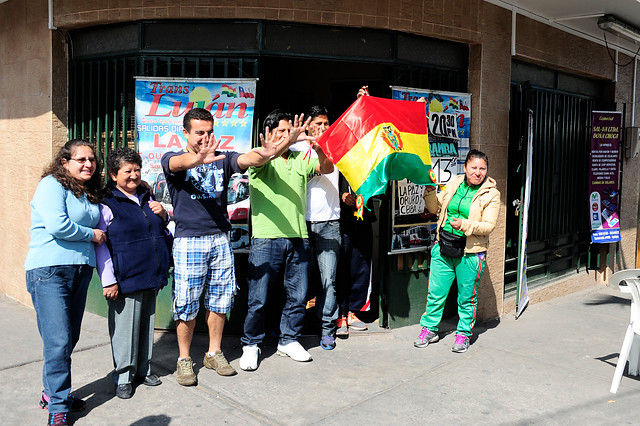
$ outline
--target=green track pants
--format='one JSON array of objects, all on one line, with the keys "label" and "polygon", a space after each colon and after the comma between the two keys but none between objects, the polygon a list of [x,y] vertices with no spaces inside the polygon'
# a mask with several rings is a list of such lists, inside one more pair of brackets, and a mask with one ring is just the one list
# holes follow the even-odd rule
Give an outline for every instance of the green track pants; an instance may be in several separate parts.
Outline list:
[{"label": "green track pants", "polygon": [[486,252],[466,254],[461,258],[452,258],[441,256],[439,247],[437,243],[431,251],[431,257],[426,312],[421,316],[420,325],[433,331],[437,331],[442,318],[444,305],[454,279],[457,279],[458,291],[457,303],[459,320],[456,332],[470,336],[476,319],[477,305],[477,293],[479,282],[485,267]]}]

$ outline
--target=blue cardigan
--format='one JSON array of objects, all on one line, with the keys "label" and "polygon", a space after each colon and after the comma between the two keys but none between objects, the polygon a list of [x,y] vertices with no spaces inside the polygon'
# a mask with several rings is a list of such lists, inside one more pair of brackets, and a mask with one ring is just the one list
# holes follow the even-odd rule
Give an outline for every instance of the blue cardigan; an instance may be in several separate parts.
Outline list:
[{"label": "blue cardigan", "polygon": [[31,203],[31,221],[29,250],[25,262],[25,270],[41,267],[67,265],[87,265],[95,267],[96,261],[94,245],[91,241],[94,235],[93,230],[97,225],[100,214],[98,205],[90,203],[85,194],[78,198],[72,192],[65,188],[52,176],[45,176],[38,185]]}]

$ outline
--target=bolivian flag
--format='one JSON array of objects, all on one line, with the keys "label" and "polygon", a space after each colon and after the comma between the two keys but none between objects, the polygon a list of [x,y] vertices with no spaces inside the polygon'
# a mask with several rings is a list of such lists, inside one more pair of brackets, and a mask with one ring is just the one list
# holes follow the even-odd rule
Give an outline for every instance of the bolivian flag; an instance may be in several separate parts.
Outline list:
[{"label": "bolivian flag", "polygon": [[388,181],[407,178],[415,184],[434,185],[435,181],[431,165],[426,117],[426,104],[422,102],[415,102],[387,99],[370,96],[360,96],[317,141],[327,156],[345,177],[354,191],[359,195],[361,205],[366,205],[367,200],[371,197],[385,192]]}]

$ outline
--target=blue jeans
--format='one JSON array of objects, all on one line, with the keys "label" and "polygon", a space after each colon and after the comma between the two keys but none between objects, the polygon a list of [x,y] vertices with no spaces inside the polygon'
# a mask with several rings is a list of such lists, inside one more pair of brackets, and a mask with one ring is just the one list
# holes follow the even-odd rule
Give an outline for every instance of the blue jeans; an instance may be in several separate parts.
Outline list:
[{"label": "blue jeans", "polygon": [[338,316],[335,281],[341,242],[340,224],[338,220],[333,221],[317,222],[308,222],[309,235],[309,239],[313,255],[317,259],[317,263],[321,284],[321,288],[316,297],[316,311],[322,323],[322,336],[326,335],[333,336],[336,327],[335,323]]},{"label": "blue jeans", "polygon": [[241,340],[244,345],[256,345],[262,343],[265,333],[264,314],[268,298],[279,278],[284,277],[284,284],[286,296],[285,304],[281,315],[279,344],[285,344],[297,340],[304,321],[308,283],[308,267],[310,260],[310,252],[308,240],[301,238],[280,238],[272,239],[254,238],[251,243],[249,258],[248,283],[248,310],[244,325],[244,335]]},{"label": "blue jeans", "polygon": [[48,407],[50,413],[69,412],[71,401],[69,396],[71,387],[71,353],[79,338],[86,300],[88,286],[92,276],[93,268],[87,265],[63,265],[37,268],[26,271],[26,277],[27,289],[31,295],[37,318],[37,324],[43,343],[44,364],[43,369],[43,380],[44,392],[50,399]]}]

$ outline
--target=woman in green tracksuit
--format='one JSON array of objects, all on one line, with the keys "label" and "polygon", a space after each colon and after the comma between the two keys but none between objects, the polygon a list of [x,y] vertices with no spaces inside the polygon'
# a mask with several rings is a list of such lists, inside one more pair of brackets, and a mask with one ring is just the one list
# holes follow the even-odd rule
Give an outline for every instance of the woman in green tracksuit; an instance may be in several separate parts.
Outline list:
[{"label": "woman in green tracksuit", "polygon": [[488,157],[478,150],[470,150],[465,160],[464,174],[453,178],[437,196],[434,187],[428,185],[424,196],[426,208],[430,213],[439,213],[438,228],[438,243],[434,245],[431,254],[429,284],[426,311],[419,322],[422,327],[419,337],[414,341],[414,346],[421,348],[439,340],[438,327],[441,320],[445,301],[455,278],[458,285],[458,310],[459,320],[452,349],[453,352],[465,352],[468,348],[472,329],[476,319],[478,285],[485,266],[488,237],[495,227],[500,207],[500,194],[496,187],[495,180],[487,176],[488,168]]}]

